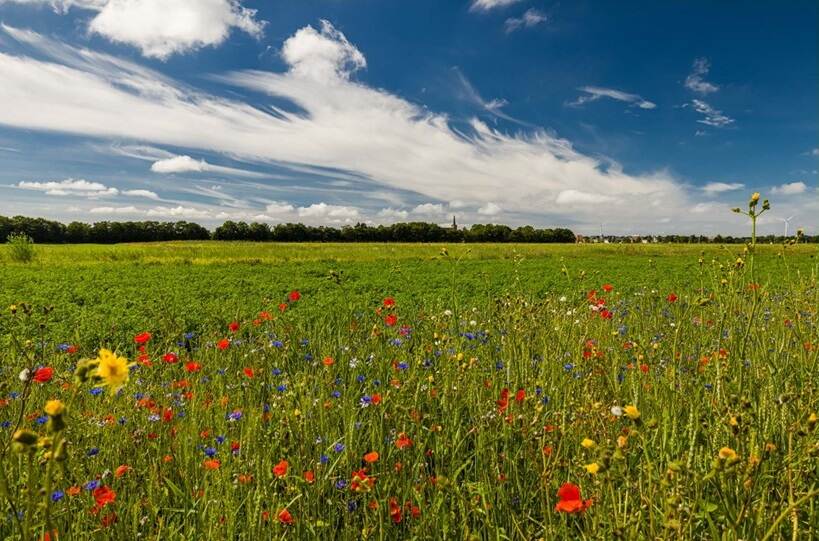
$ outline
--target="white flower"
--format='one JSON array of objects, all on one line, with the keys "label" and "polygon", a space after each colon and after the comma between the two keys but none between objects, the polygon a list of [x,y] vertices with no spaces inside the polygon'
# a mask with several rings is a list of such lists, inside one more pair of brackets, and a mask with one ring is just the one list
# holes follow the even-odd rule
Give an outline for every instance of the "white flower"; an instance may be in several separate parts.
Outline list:
[{"label": "white flower", "polygon": [[620,417],[623,415],[623,411],[621,407],[619,406],[613,406],[610,411],[612,415],[616,417]]},{"label": "white flower", "polygon": [[18,376],[21,382],[27,382],[30,376],[30,372],[28,368],[26,368],[21,371]]},{"label": "white flower", "polygon": [[444,315],[448,317],[452,315],[452,311],[448,309],[447,308],[444,312]]},{"label": "white flower", "polygon": [[567,297],[566,296],[562,296],[559,298],[559,302],[565,302],[567,301]]}]

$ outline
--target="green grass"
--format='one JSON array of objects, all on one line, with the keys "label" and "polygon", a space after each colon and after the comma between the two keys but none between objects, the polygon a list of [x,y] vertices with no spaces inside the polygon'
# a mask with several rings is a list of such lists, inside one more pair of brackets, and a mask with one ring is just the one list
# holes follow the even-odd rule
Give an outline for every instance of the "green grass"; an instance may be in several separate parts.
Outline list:
[{"label": "green grass", "polygon": [[[819,447],[816,424],[809,416],[819,408],[817,246],[758,246],[753,263],[741,246],[651,245],[346,245],[184,242],[109,246],[37,246],[33,263],[16,263],[0,248],[0,304],[19,306],[0,317],[3,335],[0,420],[7,421],[0,460],[6,492],[0,538],[34,537],[49,526],[70,539],[267,539],[277,537],[343,539],[655,539],[810,539],[819,535]],[[17,454],[6,446],[16,425],[47,435],[37,420],[49,398],[60,398],[68,405],[67,428],[55,436],[68,442],[66,462],[47,461],[47,448]],[[136,364],[121,394],[92,394],[93,382],[74,383],[71,374],[79,358],[95,358],[99,347],[112,348]],[[557,513],[557,490],[565,481],[577,484],[592,502],[584,514]],[[67,493],[95,479],[117,492],[116,500],[94,515],[92,492]],[[54,367],[54,380],[43,384],[20,382],[19,371],[41,365]],[[352,491],[353,473],[365,466],[375,483]],[[612,406],[637,406],[640,420],[612,415]],[[590,309],[589,290],[596,290],[611,318]],[[215,471],[202,467],[211,446],[221,464]],[[153,335],[141,354],[133,337],[144,330]],[[278,479],[271,470],[281,460],[289,461],[288,475]],[[390,499],[401,507],[401,523],[391,520]],[[287,507],[294,524],[280,524],[276,515]],[[414,443],[401,450],[394,443],[402,432]],[[362,399],[378,394],[382,403],[362,407]],[[506,409],[498,405],[504,387],[511,391]],[[61,342],[77,345],[77,353],[59,352]],[[123,463],[132,469],[118,478],[110,473]],[[372,450],[381,456],[371,465],[361,459]],[[736,452],[736,458],[717,458],[722,447]],[[286,303],[290,290],[300,290],[302,299]],[[179,354],[179,363],[162,361],[168,351]],[[223,337],[233,341],[225,351],[214,346]],[[190,360],[202,366],[198,373],[185,371]],[[395,309],[381,306],[387,296],[396,298]],[[390,312],[399,319],[393,327],[383,321]],[[226,326],[234,320],[242,325],[234,335]],[[314,484],[302,478],[308,469],[316,474]],[[50,497],[57,489],[66,495],[53,503]],[[196,333],[185,348],[184,333]],[[114,511],[117,521],[101,524]]]}]

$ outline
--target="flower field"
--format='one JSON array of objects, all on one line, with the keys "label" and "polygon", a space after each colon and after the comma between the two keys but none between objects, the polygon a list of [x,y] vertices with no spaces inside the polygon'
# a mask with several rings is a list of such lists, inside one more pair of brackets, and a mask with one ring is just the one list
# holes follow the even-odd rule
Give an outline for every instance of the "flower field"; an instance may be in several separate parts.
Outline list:
[{"label": "flower field", "polygon": [[815,246],[610,246],[254,245],[250,243],[170,243],[144,246],[39,246],[36,260],[27,266],[3,261],[2,367],[0,395],[2,539],[815,539],[819,534],[819,341]]}]

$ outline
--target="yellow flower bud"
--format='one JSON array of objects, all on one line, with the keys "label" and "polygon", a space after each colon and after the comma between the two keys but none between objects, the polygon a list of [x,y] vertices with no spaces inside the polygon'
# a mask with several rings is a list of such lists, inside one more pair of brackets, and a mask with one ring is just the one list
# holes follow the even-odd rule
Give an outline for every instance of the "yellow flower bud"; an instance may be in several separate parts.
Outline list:
[{"label": "yellow flower bud", "polygon": [[632,420],[636,420],[640,418],[641,414],[637,407],[633,405],[628,405],[623,408],[624,414]]}]

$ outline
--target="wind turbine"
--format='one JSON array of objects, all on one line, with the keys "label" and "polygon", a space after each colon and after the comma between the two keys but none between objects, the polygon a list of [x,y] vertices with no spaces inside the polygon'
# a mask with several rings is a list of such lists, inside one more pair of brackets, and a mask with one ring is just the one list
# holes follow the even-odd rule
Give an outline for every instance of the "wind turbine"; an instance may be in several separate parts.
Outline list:
[{"label": "wind turbine", "polygon": [[780,218],[781,222],[782,220],[784,224],[784,236],[788,238],[789,227],[790,221],[796,216],[794,215],[791,216],[787,218]]}]

